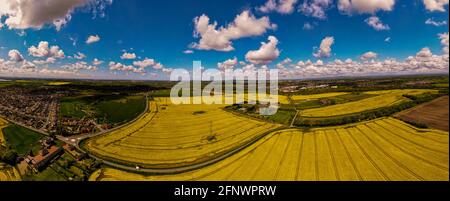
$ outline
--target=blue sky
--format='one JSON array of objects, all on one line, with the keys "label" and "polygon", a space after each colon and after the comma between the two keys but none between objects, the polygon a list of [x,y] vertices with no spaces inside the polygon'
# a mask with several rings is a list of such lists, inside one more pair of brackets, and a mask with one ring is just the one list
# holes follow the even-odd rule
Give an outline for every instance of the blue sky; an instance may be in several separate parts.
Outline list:
[{"label": "blue sky", "polygon": [[[370,60],[381,61],[393,58],[400,62],[410,56],[414,56],[426,46],[435,55],[445,55],[439,34],[447,33],[448,43],[448,24],[438,25],[425,24],[427,20],[439,23],[444,22],[448,23],[448,3],[442,6],[444,10],[437,8],[427,8],[422,0],[398,0],[388,9],[382,5],[373,11],[359,10],[355,7],[349,14],[339,8],[339,1],[322,0],[329,3],[321,4],[321,0],[316,1],[296,1],[291,12],[281,13],[274,10],[265,12],[260,9],[268,0],[245,1],[241,0],[190,0],[156,1],[130,0],[99,1],[95,3],[90,0],[77,0],[92,2],[86,4],[75,4],[65,13],[71,17],[63,16],[66,22],[58,31],[52,21],[35,22],[41,27],[32,27],[28,24],[14,25],[7,22],[12,15],[0,10],[1,21],[0,38],[0,56],[4,63],[12,60],[9,55],[11,50],[18,50],[24,59],[19,62],[32,62],[46,57],[36,57],[29,53],[29,47],[38,45],[42,41],[47,41],[50,46],[57,46],[64,51],[64,58],[59,58],[53,63],[41,65],[36,64],[36,69],[54,69],[63,71],[74,70],[60,67],[83,61],[90,66],[95,58],[104,62],[95,66],[96,70],[77,69],[75,73],[86,74],[99,78],[136,79],[163,79],[167,76],[158,68],[146,67],[144,72],[132,73],[124,71],[111,71],[109,63],[113,62],[133,67],[133,62],[148,58],[162,64],[166,69],[183,68],[191,68],[192,60],[201,60],[205,68],[217,68],[218,63],[235,57],[247,65],[252,64],[245,56],[249,51],[261,49],[261,42],[268,42],[268,36],[274,36],[278,41],[276,47],[280,53],[269,62],[257,63],[253,62],[256,67],[266,65],[270,68],[275,68],[277,64],[288,58],[292,61],[285,68],[295,68],[297,62],[310,60],[314,62],[320,60],[326,63],[338,59],[343,61],[349,58],[359,62],[361,55],[370,51],[377,55]],[[272,24],[276,24],[276,29],[268,28],[262,33],[231,40],[234,51],[207,50],[189,47],[193,43],[198,43],[201,38],[194,36],[195,26],[194,18],[204,14],[209,17],[210,23],[217,21],[217,28],[232,23],[236,16],[247,10],[256,20],[267,16]],[[333,37],[334,42],[331,46],[330,56],[314,57],[313,53],[318,51],[321,41],[326,37]],[[320,5],[327,17],[320,17],[299,11],[302,5]],[[377,30],[368,24],[368,18],[376,16],[387,29]],[[4,71],[0,71],[4,76],[13,75],[20,75],[19,71],[4,70],[11,64],[3,64]],[[127,60],[119,58],[124,52],[136,54],[136,58]],[[88,36],[99,36],[99,42],[86,44]],[[80,60],[70,57],[79,52],[87,56]],[[311,29],[305,29],[305,23],[312,25]],[[192,55],[183,52],[189,49],[193,50]],[[50,16],[53,21],[61,16]],[[235,64],[234,68],[238,68],[240,64]],[[19,63],[14,68],[21,68]],[[280,5],[284,2],[274,1]],[[5,2],[16,0],[0,0]],[[50,2],[56,0],[44,0]]]}]

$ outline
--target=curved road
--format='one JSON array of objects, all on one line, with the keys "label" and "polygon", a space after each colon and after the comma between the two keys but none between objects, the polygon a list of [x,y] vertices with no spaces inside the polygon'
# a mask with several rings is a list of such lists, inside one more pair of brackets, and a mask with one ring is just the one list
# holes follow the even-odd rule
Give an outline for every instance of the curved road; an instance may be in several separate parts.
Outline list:
[{"label": "curved road", "polygon": [[260,136],[256,137],[251,140],[228,152],[210,160],[195,164],[187,166],[172,168],[166,168],[162,169],[156,168],[144,168],[137,166],[132,167],[132,166],[122,164],[100,158],[92,154],[86,152],[77,146],[76,145],[77,149],[87,154],[94,159],[99,160],[106,164],[115,168],[138,173],[155,174],[173,174],[186,172],[198,169],[218,162],[226,158],[231,156],[240,151],[248,147],[261,139],[266,136],[276,131],[285,129],[287,128],[281,127],[282,128],[274,129],[260,135]]},{"label": "curved road", "polygon": [[142,113],[132,120],[124,124],[114,128],[108,130],[104,130],[100,132],[97,133],[85,134],[74,136],[69,137],[65,137],[60,135],[56,136],[58,139],[68,144],[70,144],[76,147],[79,147],[79,143],[84,140],[90,138],[105,134],[124,127],[134,122],[143,116],[149,109],[148,98],[146,95],[146,107],[144,111]]},{"label": "curved road", "polygon": [[[102,162],[102,163],[115,168],[127,171],[139,173],[154,174],[173,174],[191,171],[216,163],[244,149],[258,141],[264,137],[276,131],[286,129],[284,126],[276,129],[271,130],[260,135],[228,152],[217,157],[213,159],[199,163],[187,166],[172,168],[147,168],[139,167],[138,165],[134,166],[127,165],[104,159],[88,152],[82,149],[79,145],[83,140],[105,134],[124,127],[128,125],[133,123],[144,115],[149,109],[148,98],[146,95],[146,102],[147,100],[146,108],[143,113],[142,113],[130,122],[109,130],[105,130],[98,133],[78,135],[78,136],[65,137],[60,135],[56,136],[58,140],[60,140],[75,147],[79,151],[86,154],[91,157]],[[18,125],[25,127],[29,129],[40,133],[44,135],[50,135],[42,131],[22,124],[18,122],[8,120],[11,122]]]},{"label": "curved road", "polygon": [[258,141],[264,137],[278,130],[287,129],[284,127],[282,127],[268,131],[239,146],[232,150],[213,159],[199,163],[187,166],[172,168],[149,168],[139,167],[138,165],[134,166],[127,165],[99,157],[82,149],[79,145],[81,141],[90,138],[105,134],[133,123],[148,111],[149,107],[149,104],[146,104],[146,108],[143,113],[131,121],[125,124],[115,128],[101,132],[92,134],[88,134],[70,137],[57,136],[58,139],[68,144],[72,145],[81,152],[86,154],[95,159],[101,161],[105,164],[115,168],[127,171],[139,173],[154,174],[173,174],[191,171],[216,163],[244,149]]}]

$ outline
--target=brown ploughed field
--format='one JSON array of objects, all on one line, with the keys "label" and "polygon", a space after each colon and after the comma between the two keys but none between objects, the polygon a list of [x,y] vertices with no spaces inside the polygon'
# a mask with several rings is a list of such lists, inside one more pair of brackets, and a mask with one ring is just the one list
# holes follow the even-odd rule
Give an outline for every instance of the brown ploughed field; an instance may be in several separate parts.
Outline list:
[{"label": "brown ploughed field", "polygon": [[423,104],[395,115],[396,117],[401,119],[405,121],[420,123],[426,124],[429,127],[446,131],[449,131],[449,96],[446,96],[439,98],[428,103]]}]

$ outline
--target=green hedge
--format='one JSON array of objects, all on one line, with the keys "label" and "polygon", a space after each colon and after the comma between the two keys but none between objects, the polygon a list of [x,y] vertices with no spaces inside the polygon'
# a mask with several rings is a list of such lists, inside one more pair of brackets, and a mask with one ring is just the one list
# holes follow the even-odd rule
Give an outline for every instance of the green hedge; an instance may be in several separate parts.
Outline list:
[{"label": "green hedge", "polygon": [[[433,100],[438,97],[442,96],[442,94],[422,94],[424,95],[413,96],[407,95],[403,95],[411,100],[411,101],[387,107],[380,108],[375,110],[367,111],[350,115],[338,117],[322,118],[318,119],[310,118],[300,118],[295,121],[294,125],[301,127],[313,127],[334,126],[343,125],[358,122],[365,120],[369,120],[392,115],[393,114],[418,105],[419,104],[427,102]],[[421,127],[422,125],[418,126]]]}]

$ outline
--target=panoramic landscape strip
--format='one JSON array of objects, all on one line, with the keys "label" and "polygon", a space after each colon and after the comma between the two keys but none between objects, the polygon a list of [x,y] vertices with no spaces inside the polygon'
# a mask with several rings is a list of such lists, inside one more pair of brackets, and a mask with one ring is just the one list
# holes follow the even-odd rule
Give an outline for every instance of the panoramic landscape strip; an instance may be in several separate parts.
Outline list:
[{"label": "panoramic landscape strip", "polygon": [[[449,0],[181,0],[163,1],[115,0],[0,0],[0,185],[0,194],[17,185],[31,185],[20,189],[44,189],[34,193],[14,193],[15,196],[60,192],[66,197],[72,194],[86,196],[82,191],[56,183],[54,188],[34,184],[41,181],[60,181],[95,191],[109,185],[108,192],[118,193],[125,188],[148,189],[147,195],[162,194],[185,200],[216,197],[225,199],[264,200],[291,193],[314,192],[315,196],[342,194],[347,195],[367,183],[372,191],[363,195],[385,195],[380,189],[398,181],[406,185],[425,185],[432,188],[449,180]],[[318,192],[319,186],[331,184],[346,190],[333,193]],[[392,189],[396,193],[405,189],[413,192],[426,189],[409,187]],[[144,188],[127,185],[124,181],[148,181],[132,183]],[[239,196],[218,196],[222,193],[239,194]],[[356,188],[345,186],[346,182],[354,184]],[[128,196],[140,193],[122,193]]]},{"label": "panoramic landscape strip", "polygon": [[[327,87],[322,87],[324,81],[284,81],[280,82],[279,109],[275,115],[261,115],[258,110],[269,106],[262,103],[246,104],[251,96],[244,94],[244,104],[172,104],[169,96],[172,83],[156,82],[122,83],[77,81],[13,80],[3,81],[1,90],[21,95],[15,96],[5,96],[1,112],[2,180],[50,180],[123,181],[134,180],[161,181],[173,180],[288,181],[432,181],[449,180],[448,154],[449,141],[448,132],[448,76],[414,77],[347,79],[328,81]],[[40,117],[38,111],[49,109],[53,102],[57,102],[55,119],[45,116]],[[282,92],[297,85],[312,85],[321,82],[318,88],[301,89],[297,92]],[[28,102],[9,100],[15,98],[32,97],[38,95],[49,102],[37,102],[31,98]],[[386,81],[407,88],[384,89]],[[351,83],[359,85],[362,90],[345,89]],[[49,130],[44,125],[56,125],[54,130]],[[43,119],[43,123],[36,125],[34,119]],[[238,94],[221,97],[234,99]],[[62,94],[55,101],[52,94]],[[416,80],[434,80],[426,83]]]}]

